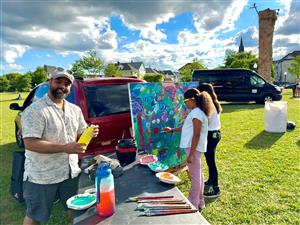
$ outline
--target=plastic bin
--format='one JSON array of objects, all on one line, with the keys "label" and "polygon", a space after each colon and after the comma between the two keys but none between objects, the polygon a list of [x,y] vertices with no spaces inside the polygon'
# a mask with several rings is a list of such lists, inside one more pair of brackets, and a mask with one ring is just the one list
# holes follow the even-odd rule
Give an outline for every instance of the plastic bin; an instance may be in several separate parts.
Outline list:
[{"label": "plastic bin", "polygon": [[264,127],[265,131],[275,133],[279,133],[286,132],[287,124],[287,102],[285,101],[278,101],[268,102],[269,101],[265,102],[264,115]]}]

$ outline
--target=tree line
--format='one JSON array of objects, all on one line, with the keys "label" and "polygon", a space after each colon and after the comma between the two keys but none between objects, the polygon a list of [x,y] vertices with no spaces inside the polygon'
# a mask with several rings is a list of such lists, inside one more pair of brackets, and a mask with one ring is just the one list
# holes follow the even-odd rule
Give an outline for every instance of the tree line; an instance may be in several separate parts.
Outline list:
[{"label": "tree line", "polygon": [[[42,66],[38,66],[34,72],[29,71],[24,74],[16,73],[11,73],[0,76],[0,92],[8,91],[9,92],[19,92],[28,91],[33,88],[38,84],[48,80],[48,75]],[[117,77],[122,76],[122,71],[115,64],[111,63],[105,66],[102,60],[97,55],[95,50],[91,50],[84,56],[74,62],[71,69],[74,73],[75,76],[84,77],[90,74],[95,75],[99,75],[103,72],[105,76],[113,76]],[[256,56],[251,52],[231,52],[226,55],[223,65],[219,65],[216,69],[229,68],[243,68],[257,71],[257,67],[253,66],[258,64],[258,60]],[[195,58],[192,62],[185,65],[179,71],[180,76],[179,81],[187,82],[192,80],[192,71],[195,69],[208,69],[199,59]],[[300,76],[300,56],[294,57],[294,59],[288,71],[298,79]],[[149,82],[161,82],[165,79],[162,74],[145,74],[142,78],[139,74],[139,78],[143,79]],[[273,65],[272,72],[273,79],[275,75],[275,68]]]}]

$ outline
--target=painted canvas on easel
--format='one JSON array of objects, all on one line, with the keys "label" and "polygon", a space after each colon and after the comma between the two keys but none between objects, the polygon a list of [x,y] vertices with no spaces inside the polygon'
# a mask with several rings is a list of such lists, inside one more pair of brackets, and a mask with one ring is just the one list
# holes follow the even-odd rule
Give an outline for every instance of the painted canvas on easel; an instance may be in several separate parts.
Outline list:
[{"label": "painted canvas on easel", "polygon": [[176,127],[181,126],[188,112],[183,101],[183,94],[187,89],[197,87],[198,83],[196,82],[191,82],[173,83],[133,83],[129,84],[129,91],[131,112],[134,135],[138,149],[145,151],[148,153],[157,155],[160,161],[166,164],[170,167],[176,166],[186,161],[186,156],[184,150],[179,148],[180,136],[180,132],[170,133],[164,133],[163,128],[167,126],[172,127]]}]

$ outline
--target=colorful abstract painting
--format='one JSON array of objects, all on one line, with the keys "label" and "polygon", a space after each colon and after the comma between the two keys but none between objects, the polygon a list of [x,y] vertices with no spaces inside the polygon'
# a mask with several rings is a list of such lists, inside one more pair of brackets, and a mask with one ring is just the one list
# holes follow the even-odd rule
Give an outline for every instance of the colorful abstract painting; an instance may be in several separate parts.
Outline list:
[{"label": "colorful abstract painting", "polygon": [[181,126],[188,112],[183,101],[183,94],[187,89],[197,87],[198,83],[196,82],[191,82],[173,83],[133,83],[129,84],[131,114],[134,134],[138,149],[145,151],[150,154],[157,155],[159,160],[170,167],[176,166],[186,161],[186,156],[184,150],[179,148],[180,136],[180,132],[168,133],[163,132],[163,128],[167,126],[172,127],[176,127]]}]

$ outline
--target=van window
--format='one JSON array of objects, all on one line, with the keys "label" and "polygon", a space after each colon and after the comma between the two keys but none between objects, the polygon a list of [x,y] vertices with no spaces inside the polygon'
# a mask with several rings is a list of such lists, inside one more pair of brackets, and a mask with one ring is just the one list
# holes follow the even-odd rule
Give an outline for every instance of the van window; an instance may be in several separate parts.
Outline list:
[{"label": "van window", "polygon": [[35,92],[32,102],[33,100],[33,102],[41,98],[46,94],[47,94],[48,90],[48,83],[47,83],[40,85]]},{"label": "van window", "polygon": [[[40,85],[35,92],[32,102],[33,102],[41,98],[48,93],[48,85],[49,87],[48,83],[47,83]],[[72,103],[75,103],[74,94],[74,90],[72,85],[69,95],[66,98],[66,100]]]},{"label": "van window", "polygon": [[251,75],[250,78],[250,80],[251,86],[258,87],[263,87],[265,85],[265,81],[259,77],[255,75]]},{"label": "van window", "polygon": [[244,73],[237,73],[234,71],[225,70],[217,71],[212,71],[206,70],[208,71],[194,71],[193,74],[193,81],[196,81],[209,83],[216,87],[224,87],[222,86],[229,88],[244,88],[247,77]]},{"label": "van window", "polygon": [[199,81],[201,83],[209,83],[215,86],[223,85],[223,76],[213,73],[209,73],[210,71],[209,72],[208,70],[203,73],[203,71],[194,71],[192,77],[193,75],[193,81]]},{"label": "van window", "polygon": [[245,86],[245,81],[246,79],[245,74],[236,74],[230,75],[232,74],[226,74],[224,77],[224,86],[228,88],[244,88]]},{"label": "van window", "polygon": [[85,89],[85,94],[87,101],[88,113],[89,117],[93,117],[106,116],[116,114],[129,112],[130,110],[129,105],[128,86],[126,83],[121,85],[106,85],[87,87]]}]

